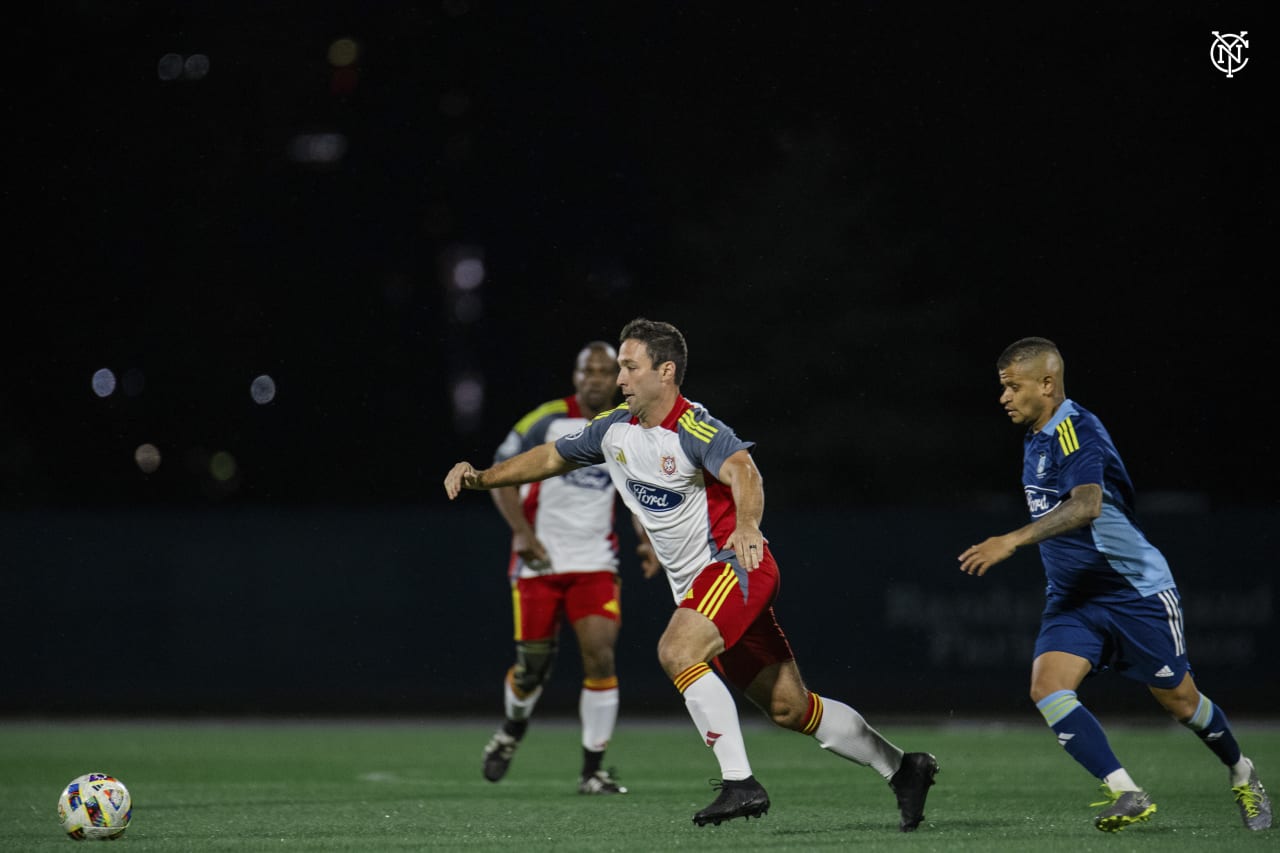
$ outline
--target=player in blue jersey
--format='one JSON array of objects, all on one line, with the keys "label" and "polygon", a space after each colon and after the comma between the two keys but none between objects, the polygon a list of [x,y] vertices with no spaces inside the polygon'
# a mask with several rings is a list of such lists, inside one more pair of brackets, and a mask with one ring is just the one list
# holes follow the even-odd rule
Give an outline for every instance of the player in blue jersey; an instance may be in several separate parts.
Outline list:
[{"label": "player in blue jersey", "polygon": [[1145,538],[1135,519],[1133,485],[1111,438],[1098,418],[1065,395],[1063,358],[1052,340],[1029,336],[1009,345],[997,360],[1001,402],[1013,423],[1025,426],[1023,484],[1032,522],[969,547],[959,557],[961,571],[978,577],[1022,547],[1038,543],[1049,586],[1031,673],[1031,697],[1067,752],[1101,782],[1104,809],[1093,819],[1097,829],[1113,832],[1150,818],[1158,809],[1151,796],[1134,781],[1113,752],[1099,722],[1077,698],[1077,689],[1086,676],[1109,668],[1146,685],[1159,704],[1204,742],[1229,770],[1229,786],[1248,830],[1267,830],[1271,824],[1271,804],[1252,762],[1242,753],[1223,710],[1197,689],[1187,653],[1178,589],[1163,554]]}]

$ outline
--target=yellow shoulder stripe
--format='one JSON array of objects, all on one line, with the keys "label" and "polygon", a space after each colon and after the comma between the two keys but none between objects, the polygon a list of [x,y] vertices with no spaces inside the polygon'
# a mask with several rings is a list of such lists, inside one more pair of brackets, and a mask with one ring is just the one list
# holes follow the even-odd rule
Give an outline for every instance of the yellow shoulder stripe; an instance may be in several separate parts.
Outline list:
[{"label": "yellow shoulder stripe", "polygon": [[1059,443],[1064,455],[1068,456],[1072,453],[1080,448],[1079,440],[1070,417],[1066,417],[1056,428]]},{"label": "yellow shoulder stripe", "polygon": [[614,408],[601,413],[595,416],[592,420],[596,420],[607,417],[620,410],[629,411],[629,405],[624,402]]},{"label": "yellow shoulder stripe", "polygon": [[562,414],[568,412],[568,404],[562,399],[545,403],[528,413],[517,422],[514,429],[520,435],[525,435],[532,425],[542,418],[555,414]]},{"label": "yellow shoulder stripe", "polygon": [[708,444],[719,430],[704,422],[697,421],[692,410],[688,410],[679,417],[679,425],[693,436]]}]

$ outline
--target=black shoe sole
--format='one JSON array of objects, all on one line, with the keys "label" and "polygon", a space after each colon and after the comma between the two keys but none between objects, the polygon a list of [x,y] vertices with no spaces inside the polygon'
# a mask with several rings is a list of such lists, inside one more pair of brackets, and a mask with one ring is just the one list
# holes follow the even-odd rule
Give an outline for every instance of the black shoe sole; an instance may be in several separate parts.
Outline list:
[{"label": "black shoe sole", "polygon": [[763,800],[765,802],[746,807],[733,815],[694,815],[694,824],[701,826],[719,826],[725,821],[730,821],[737,817],[763,817],[769,813],[769,800]]},{"label": "black shoe sole", "polygon": [[711,817],[703,817],[695,816],[692,821],[698,826],[705,826],[709,824],[715,826],[719,825],[725,821],[741,817],[749,819],[752,817],[760,818],[767,814],[770,805],[767,803],[762,806],[743,811],[737,814]]},{"label": "black shoe sole", "polygon": [[510,766],[509,762],[508,764],[501,766],[495,766],[492,768],[486,764],[483,768],[483,776],[487,781],[496,783],[502,779],[506,774]]}]

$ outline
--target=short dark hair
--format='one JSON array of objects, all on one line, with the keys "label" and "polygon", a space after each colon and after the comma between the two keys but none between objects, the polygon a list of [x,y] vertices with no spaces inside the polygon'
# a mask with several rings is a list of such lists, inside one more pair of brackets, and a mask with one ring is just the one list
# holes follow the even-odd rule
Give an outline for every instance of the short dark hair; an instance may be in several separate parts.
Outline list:
[{"label": "short dark hair", "polygon": [[632,320],[623,327],[619,339],[620,343],[628,339],[634,339],[644,343],[655,367],[668,361],[675,362],[675,383],[678,387],[683,384],[688,358],[688,351],[684,337],[677,327],[669,323],[649,320],[641,317]]},{"label": "short dark hair", "polygon": [[998,370],[1003,370],[1015,363],[1051,353],[1057,355],[1060,363],[1063,361],[1057,345],[1045,337],[1022,337],[1005,348],[997,360],[996,366]]}]

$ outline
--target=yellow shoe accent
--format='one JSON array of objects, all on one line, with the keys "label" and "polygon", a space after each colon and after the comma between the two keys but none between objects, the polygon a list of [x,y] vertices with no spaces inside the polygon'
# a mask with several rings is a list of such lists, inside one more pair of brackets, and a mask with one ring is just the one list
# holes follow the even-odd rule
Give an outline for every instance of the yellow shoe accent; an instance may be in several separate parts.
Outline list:
[{"label": "yellow shoe accent", "polygon": [[1244,825],[1247,829],[1255,831],[1268,829],[1272,826],[1270,800],[1255,770],[1251,770],[1249,781],[1231,788],[1235,801],[1239,808]]},{"label": "yellow shoe accent", "polygon": [[1149,820],[1157,811],[1157,806],[1145,791],[1114,791],[1104,783],[1099,787],[1103,798],[1100,802],[1090,803],[1091,807],[1108,806],[1108,808],[1094,817],[1094,826],[1101,831],[1117,832],[1133,824]]}]

